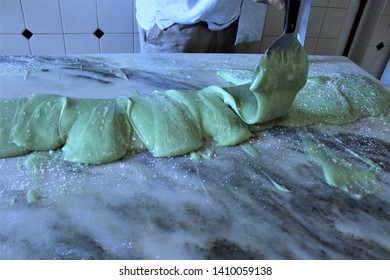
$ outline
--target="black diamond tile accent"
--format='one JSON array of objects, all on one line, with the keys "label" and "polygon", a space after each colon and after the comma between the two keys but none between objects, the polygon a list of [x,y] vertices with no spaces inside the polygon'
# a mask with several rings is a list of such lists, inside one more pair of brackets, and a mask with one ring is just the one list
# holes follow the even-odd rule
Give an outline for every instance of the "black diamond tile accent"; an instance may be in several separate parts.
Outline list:
[{"label": "black diamond tile accent", "polygon": [[104,33],[101,29],[98,28],[93,34],[98,38],[101,39],[103,37]]},{"label": "black diamond tile accent", "polygon": [[25,38],[30,39],[33,35],[33,33],[27,29],[25,29],[22,33],[22,34]]},{"label": "black diamond tile accent", "polygon": [[380,43],[376,46],[376,47],[379,52],[383,47],[384,49],[384,43],[382,42]]}]

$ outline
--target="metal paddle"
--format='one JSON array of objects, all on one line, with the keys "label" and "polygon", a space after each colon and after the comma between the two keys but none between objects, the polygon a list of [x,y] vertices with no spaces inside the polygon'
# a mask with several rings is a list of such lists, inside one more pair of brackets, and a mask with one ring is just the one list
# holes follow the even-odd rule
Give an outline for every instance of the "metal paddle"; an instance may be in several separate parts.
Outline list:
[{"label": "metal paddle", "polygon": [[284,49],[289,48],[295,40],[297,40],[294,34],[298,17],[300,6],[301,0],[287,0],[286,3],[285,12],[284,27],[284,31],[283,35],[278,38],[269,48],[266,53],[271,54],[274,52],[281,51]]}]

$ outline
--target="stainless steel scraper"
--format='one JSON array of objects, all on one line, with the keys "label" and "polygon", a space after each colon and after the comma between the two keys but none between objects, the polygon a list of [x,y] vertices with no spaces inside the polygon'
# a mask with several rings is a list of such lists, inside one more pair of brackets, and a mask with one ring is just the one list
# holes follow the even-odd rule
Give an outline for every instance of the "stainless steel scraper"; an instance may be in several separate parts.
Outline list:
[{"label": "stainless steel scraper", "polygon": [[278,38],[270,47],[267,51],[267,54],[272,54],[273,52],[282,51],[288,48],[293,44],[294,40],[297,40],[294,34],[298,17],[301,1],[299,0],[287,0],[286,3],[285,13],[284,26],[284,31],[283,35]]},{"label": "stainless steel scraper", "polygon": [[304,0],[303,3],[301,10],[301,13],[298,26],[297,35],[298,40],[301,44],[303,47],[304,45],[306,35],[307,27],[309,19],[311,6],[312,0]]}]

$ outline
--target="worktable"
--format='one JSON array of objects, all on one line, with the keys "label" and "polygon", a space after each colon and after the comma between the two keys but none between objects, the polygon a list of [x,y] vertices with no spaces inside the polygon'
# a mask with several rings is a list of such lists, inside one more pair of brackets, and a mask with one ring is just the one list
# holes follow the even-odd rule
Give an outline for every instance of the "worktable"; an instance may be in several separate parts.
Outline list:
[{"label": "worktable", "polygon": [[[389,117],[366,118],[349,125],[318,125],[302,128],[277,127],[259,132],[249,141],[256,154],[247,153],[245,146],[223,147],[206,146],[202,151],[206,156],[198,161],[189,155],[171,158],[154,158],[148,151],[129,154],[123,159],[113,163],[98,165],[87,165],[64,162],[59,151],[44,152],[0,160],[0,259],[390,259],[390,132]],[[152,55],[130,54],[114,55],[54,56],[0,56],[0,98],[12,98],[39,93],[49,93],[81,98],[105,98],[149,94],[154,90],[177,89],[200,89],[210,85],[229,86],[228,82],[217,74],[222,70],[253,71],[261,55],[245,54],[158,54]],[[310,159],[304,149],[301,133],[310,133],[340,156],[366,158],[381,167],[382,189],[359,200],[353,199],[341,190],[327,184],[322,170],[316,162]],[[319,75],[332,72],[368,74],[344,57],[310,56],[310,75]],[[33,164],[38,156],[40,164]]]}]

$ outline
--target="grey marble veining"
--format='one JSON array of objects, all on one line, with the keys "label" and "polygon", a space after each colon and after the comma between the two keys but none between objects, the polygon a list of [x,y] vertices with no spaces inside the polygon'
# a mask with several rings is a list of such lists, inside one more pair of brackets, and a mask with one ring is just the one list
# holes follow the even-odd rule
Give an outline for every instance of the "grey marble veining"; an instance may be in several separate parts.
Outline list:
[{"label": "grey marble veining", "polygon": [[[83,165],[64,162],[59,151],[33,153],[25,156],[0,160],[0,259],[390,259],[390,134],[389,117],[377,118],[367,118],[350,125],[320,125],[304,128],[275,128],[257,133],[248,143],[257,153],[248,153],[243,146],[217,148],[207,145],[200,151],[205,155],[201,161],[194,160],[190,155],[172,158],[154,158],[147,152],[129,154],[118,162],[101,165]],[[75,97],[109,98],[124,95],[147,94],[157,89],[195,89],[213,85],[230,85],[216,73],[221,70],[253,70],[260,57],[256,55],[131,55],[56,57],[0,57],[0,98],[8,98],[38,93],[52,93]],[[381,170],[379,177],[382,189],[359,200],[354,199],[344,191],[327,185],[321,166],[309,157],[305,148],[305,139],[311,139],[346,160],[365,169],[374,164]],[[344,57],[311,57],[310,75],[349,72],[367,74]]]}]

